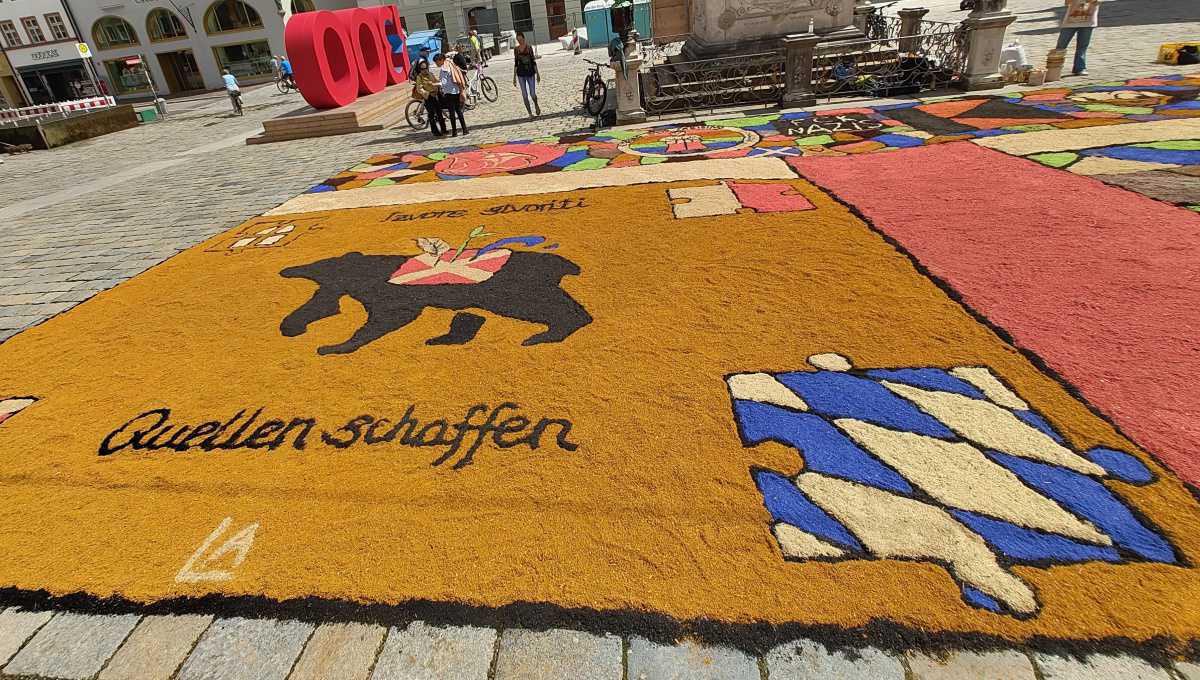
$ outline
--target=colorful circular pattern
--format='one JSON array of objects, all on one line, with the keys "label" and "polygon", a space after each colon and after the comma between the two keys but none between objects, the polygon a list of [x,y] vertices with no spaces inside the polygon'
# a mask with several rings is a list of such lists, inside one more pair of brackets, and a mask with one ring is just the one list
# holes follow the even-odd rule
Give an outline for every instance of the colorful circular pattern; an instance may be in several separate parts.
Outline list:
[{"label": "colorful circular pattern", "polygon": [[738,128],[708,126],[700,125],[661,130],[650,133],[622,142],[618,147],[625,153],[642,156],[675,158],[676,157],[689,157],[736,150],[751,146],[760,141],[760,136],[755,132]]},{"label": "colorful circular pattern", "polygon": [[563,155],[565,147],[558,145],[534,144],[506,144],[482,149],[455,153],[439,161],[434,167],[435,172],[457,176],[476,176],[517,171],[546,164]]}]

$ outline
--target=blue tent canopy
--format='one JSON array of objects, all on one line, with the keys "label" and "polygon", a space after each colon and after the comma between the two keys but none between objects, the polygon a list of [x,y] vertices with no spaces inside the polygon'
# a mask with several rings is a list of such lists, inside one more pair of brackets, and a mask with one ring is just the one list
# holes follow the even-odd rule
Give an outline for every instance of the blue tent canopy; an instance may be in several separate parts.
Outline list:
[{"label": "blue tent canopy", "polygon": [[407,49],[410,60],[414,62],[419,58],[419,50],[423,47],[429,48],[431,55],[436,54],[443,51],[443,47],[440,30],[427,30],[425,31],[412,32],[407,35]]}]

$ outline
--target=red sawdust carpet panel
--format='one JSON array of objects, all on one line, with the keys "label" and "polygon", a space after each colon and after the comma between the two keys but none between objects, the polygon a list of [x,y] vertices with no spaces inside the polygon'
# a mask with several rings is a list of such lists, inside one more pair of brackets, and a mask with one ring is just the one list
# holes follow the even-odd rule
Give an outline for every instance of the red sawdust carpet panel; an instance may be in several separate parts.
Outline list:
[{"label": "red sawdust carpet panel", "polygon": [[1009,333],[1020,347],[1032,350],[1126,432],[1192,485],[1200,483],[1200,278],[1196,256],[1200,251],[1200,215],[1086,178],[1048,168],[968,143],[952,143],[891,153],[842,158],[796,159],[792,163],[802,174],[853,205],[936,276],[954,288],[966,304]]}]

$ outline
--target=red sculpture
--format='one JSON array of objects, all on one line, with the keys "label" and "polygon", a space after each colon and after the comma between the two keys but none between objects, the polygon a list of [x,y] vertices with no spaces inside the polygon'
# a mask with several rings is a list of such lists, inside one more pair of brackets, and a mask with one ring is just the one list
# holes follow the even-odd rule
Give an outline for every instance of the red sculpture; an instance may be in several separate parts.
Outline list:
[{"label": "red sculpture", "polygon": [[[400,25],[398,12],[394,4],[375,7],[307,12],[294,15],[285,28],[285,46],[292,65],[296,82],[306,101],[316,109],[325,109],[345,106],[356,100],[358,96],[378,92],[388,85],[406,82],[410,65],[406,47],[406,37]],[[389,35],[398,39],[400,50],[394,53]]]}]

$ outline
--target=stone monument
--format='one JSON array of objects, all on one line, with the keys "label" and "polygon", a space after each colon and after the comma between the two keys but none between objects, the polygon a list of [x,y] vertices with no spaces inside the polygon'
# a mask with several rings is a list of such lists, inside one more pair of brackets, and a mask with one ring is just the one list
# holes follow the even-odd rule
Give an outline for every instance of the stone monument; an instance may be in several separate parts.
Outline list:
[{"label": "stone monument", "polygon": [[811,33],[820,36],[823,41],[862,38],[862,31],[854,25],[855,0],[689,0],[690,36],[683,50],[689,59],[714,57],[741,53],[746,54],[779,49],[780,39],[787,35]]},{"label": "stone monument", "polygon": [[980,0],[963,23],[970,33],[966,70],[962,84],[963,88],[967,90],[993,89],[1003,87],[1005,83],[999,71],[999,63],[1000,53],[1004,45],[1006,28],[1017,19],[1006,7],[1007,0]]}]

